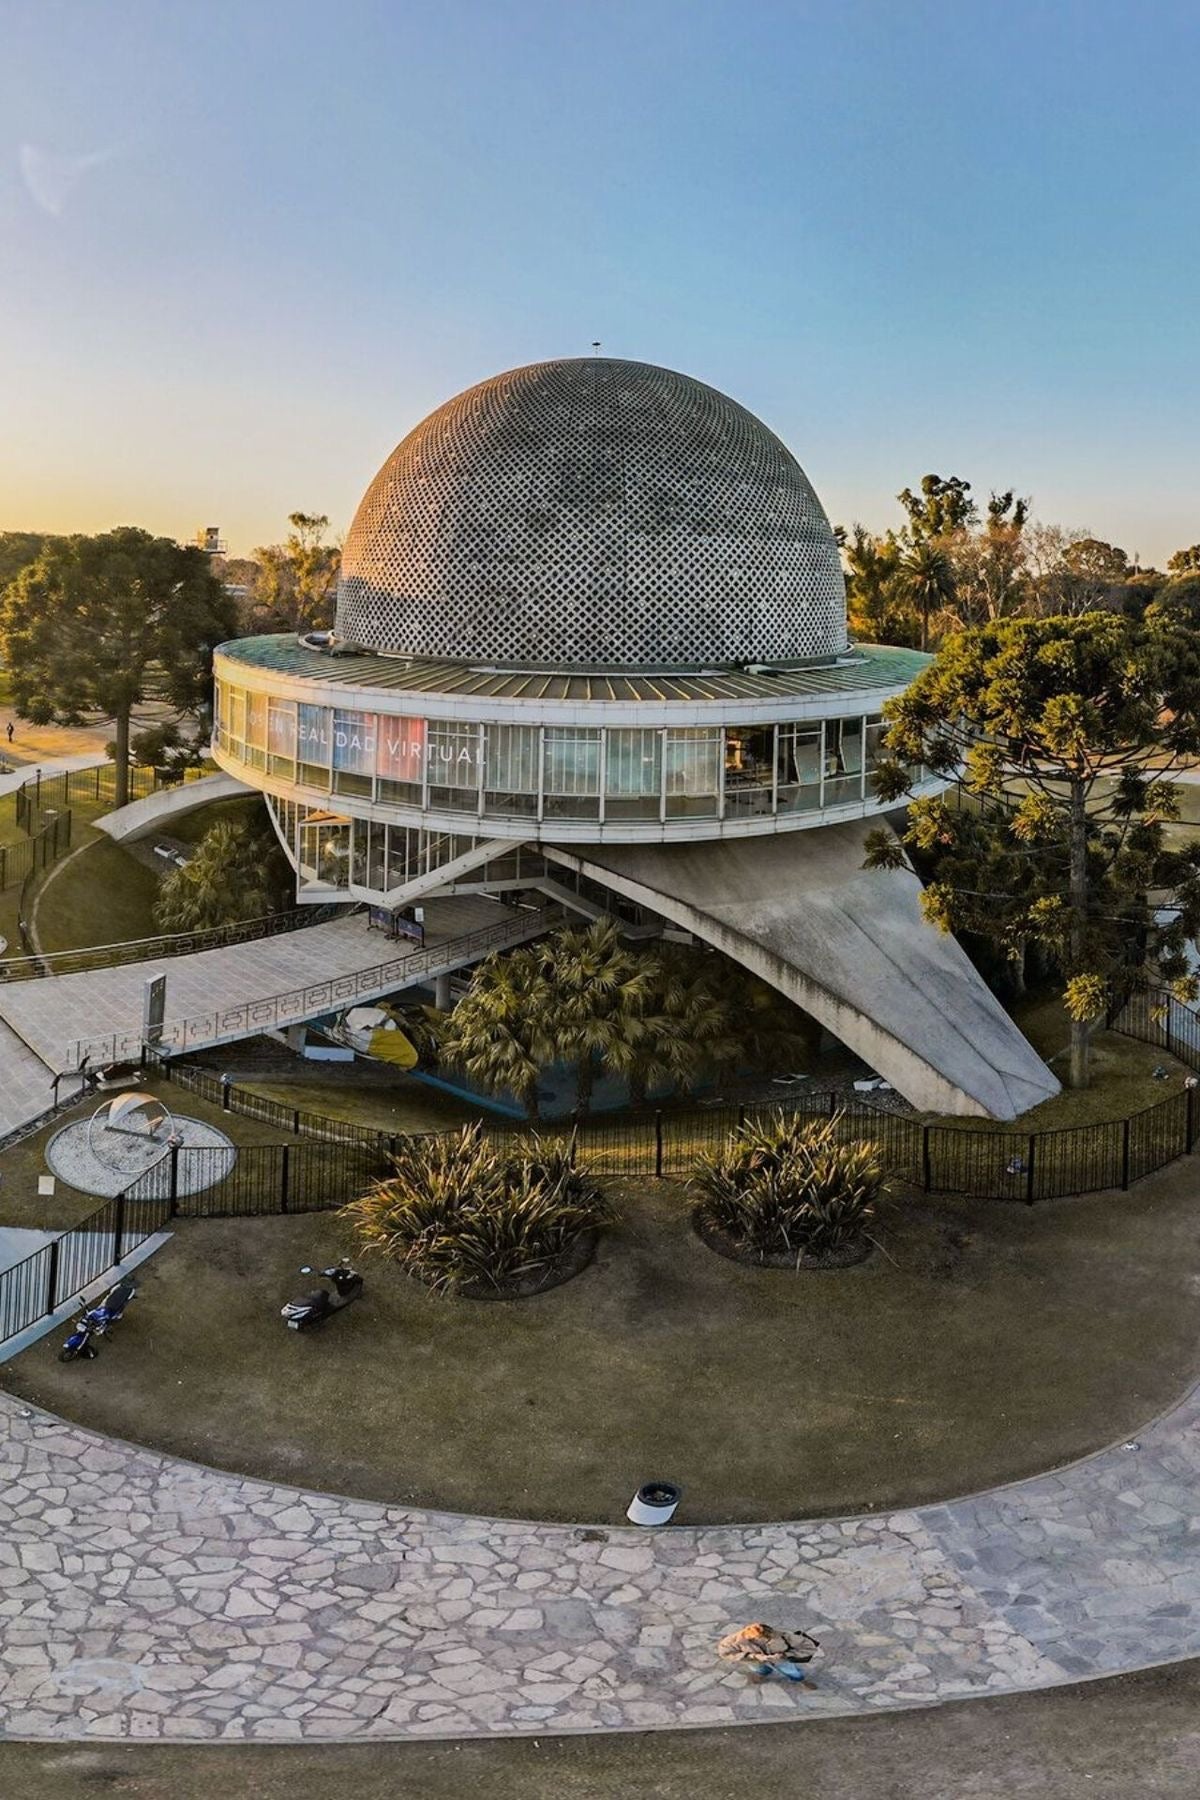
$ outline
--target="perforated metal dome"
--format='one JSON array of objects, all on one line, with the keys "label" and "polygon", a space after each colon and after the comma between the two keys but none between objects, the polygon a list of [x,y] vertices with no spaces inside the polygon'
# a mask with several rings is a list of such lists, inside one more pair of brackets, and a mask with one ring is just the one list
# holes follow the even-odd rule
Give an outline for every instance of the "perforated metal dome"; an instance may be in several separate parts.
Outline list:
[{"label": "perforated metal dome", "polygon": [[374,651],[500,664],[642,668],[782,661],[835,654],[846,647],[844,582],[832,529],[814,490],[790,452],[759,420],[723,394],[682,374],[637,362],[588,357],[537,364],[496,376],[447,402],[406,437],[383,465],[358,508],[343,554],[337,621],[338,634]]}]

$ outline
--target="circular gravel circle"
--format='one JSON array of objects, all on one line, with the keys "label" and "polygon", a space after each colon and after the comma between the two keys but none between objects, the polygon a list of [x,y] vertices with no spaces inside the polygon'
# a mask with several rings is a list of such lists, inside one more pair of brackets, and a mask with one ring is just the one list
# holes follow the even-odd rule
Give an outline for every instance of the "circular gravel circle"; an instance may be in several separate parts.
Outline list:
[{"label": "circular gravel circle", "polygon": [[[104,1198],[119,1195],[160,1163],[165,1180],[169,1150],[161,1139],[152,1140],[142,1135],[107,1133],[105,1148],[109,1161],[102,1161],[88,1145],[89,1120],[83,1118],[60,1129],[46,1147],[46,1162],[54,1175],[78,1191]],[[174,1129],[183,1151],[178,1160],[176,1193],[183,1195],[203,1192],[225,1178],[233,1167],[238,1153],[226,1134],[195,1118],[174,1114]]]}]

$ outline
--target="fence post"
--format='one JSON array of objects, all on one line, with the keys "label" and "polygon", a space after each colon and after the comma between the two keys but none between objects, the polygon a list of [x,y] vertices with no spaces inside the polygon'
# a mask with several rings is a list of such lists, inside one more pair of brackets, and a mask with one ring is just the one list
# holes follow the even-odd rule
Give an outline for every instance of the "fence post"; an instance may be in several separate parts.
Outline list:
[{"label": "fence post", "polygon": [[663,1115],[661,1110],[655,1110],[655,1167],[654,1172],[656,1177],[661,1177],[663,1173],[664,1147],[663,1138]]},{"label": "fence post", "polygon": [[828,1097],[828,1116],[832,1119],[836,1114],[838,1110],[838,1096],[836,1090],[831,1090]]},{"label": "fence post", "polygon": [[112,1261],[114,1265],[119,1264],[122,1258],[122,1241],[124,1233],[125,1213],[125,1193],[121,1192],[115,1198],[115,1216],[113,1234],[113,1248]]},{"label": "fence post", "polygon": [[293,1135],[298,1137],[300,1134],[300,1109],[296,1107],[293,1111],[293,1121],[292,1123]]},{"label": "fence post", "polygon": [[1035,1202],[1035,1165],[1037,1134],[1031,1132],[1029,1136],[1027,1159],[1026,1180],[1026,1204],[1032,1206]]},{"label": "fence post", "polygon": [[1193,1150],[1195,1139],[1195,1095],[1196,1091],[1194,1087],[1187,1087],[1185,1091],[1186,1105],[1186,1149],[1189,1154]]},{"label": "fence post", "polygon": [[178,1170],[180,1146],[176,1144],[171,1146],[170,1153],[169,1180],[169,1218],[175,1218],[178,1210]]},{"label": "fence post", "polygon": [[280,1214],[287,1214],[289,1205],[290,1167],[291,1146],[285,1144],[282,1148],[281,1167],[280,1202]]},{"label": "fence post", "polygon": [[931,1150],[930,1141],[930,1127],[927,1123],[922,1129],[922,1179],[923,1191],[927,1194],[932,1191]]},{"label": "fence post", "polygon": [[1123,1122],[1122,1139],[1122,1166],[1121,1185],[1122,1189],[1127,1191],[1130,1185],[1130,1119],[1127,1115]]},{"label": "fence post", "polygon": [[222,1100],[222,1110],[229,1111],[231,1107],[231,1094],[232,1080],[228,1074],[223,1074],[221,1078]]},{"label": "fence post", "polygon": [[744,1126],[746,1122],[746,1107],[740,1104],[737,1110],[737,1129],[741,1130]]},{"label": "fence post", "polygon": [[50,1241],[45,1315],[50,1315],[55,1311],[58,1280],[60,1238],[56,1237]]}]

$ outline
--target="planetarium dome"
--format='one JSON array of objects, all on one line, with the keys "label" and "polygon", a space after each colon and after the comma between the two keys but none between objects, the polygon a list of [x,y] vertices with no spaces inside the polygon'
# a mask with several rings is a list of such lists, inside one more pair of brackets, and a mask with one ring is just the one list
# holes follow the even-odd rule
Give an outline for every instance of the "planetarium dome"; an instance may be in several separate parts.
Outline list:
[{"label": "planetarium dome", "polygon": [[346,543],[339,586],[337,636],[374,653],[509,667],[679,669],[831,659],[846,649],[844,582],[829,520],[804,472],[782,442],[742,406],[698,380],[654,365],[597,357],[542,362],[496,376],[451,399],[412,431],[385,462],[360,503]]}]

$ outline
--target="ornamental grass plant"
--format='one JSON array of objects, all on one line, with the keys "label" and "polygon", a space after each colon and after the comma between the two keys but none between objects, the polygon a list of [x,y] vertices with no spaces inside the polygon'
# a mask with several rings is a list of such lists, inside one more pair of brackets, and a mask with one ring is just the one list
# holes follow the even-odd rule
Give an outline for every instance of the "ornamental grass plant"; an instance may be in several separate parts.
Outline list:
[{"label": "ornamental grass plant", "polygon": [[534,1290],[581,1245],[581,1240],[612,1222],[613,1212],[601,1189],[574,1161],[570,1150],[534,1137],[504,1148],[496,1146],[470,1125],[455,1136],[429,1136],[410,1140],[393,1158],[393,1173],[343,1210],[364,1249],[384,1255],[439,1293],[497,1293]]},{"label": "ornamental grass plant", "polygon": [[884,1183],[878,1145],[839,1141],[839,1117],[817,1121],[775,1111],[765,1118],[749,1122],[731,1133],[722,1149],[700,1156],[693,1168],[690,1188],[698,1196],[694,1217],[699,1229],[726,1241],[737,1252],[760,1262],[823,1265],[856,1260],[867,1252],[868,1230]]}]

